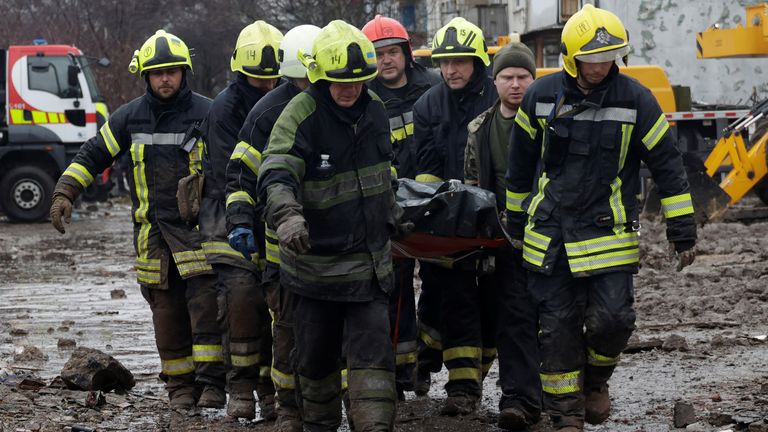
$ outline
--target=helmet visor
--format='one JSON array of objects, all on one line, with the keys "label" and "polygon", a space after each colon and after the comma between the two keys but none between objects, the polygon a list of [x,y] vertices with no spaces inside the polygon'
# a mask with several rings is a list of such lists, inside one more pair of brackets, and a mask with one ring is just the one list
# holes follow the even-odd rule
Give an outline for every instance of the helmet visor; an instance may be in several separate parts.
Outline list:
[{"label": "helmet visor", "polygon": [[406,43],[409,42],[405,39],[401,38],[387,38],[383,39],[380,39],[373,42],[374,47],[377,48],[381,48],[387,46],[398,44]]},{"label": "helmet visor", "polygon": [[625,46],[620,48],[596,53],[579,55],[574,58],[577,60],[586,63],[600,63],[609,62],[621,59],[629,54],[630,49],[629,44]]}]

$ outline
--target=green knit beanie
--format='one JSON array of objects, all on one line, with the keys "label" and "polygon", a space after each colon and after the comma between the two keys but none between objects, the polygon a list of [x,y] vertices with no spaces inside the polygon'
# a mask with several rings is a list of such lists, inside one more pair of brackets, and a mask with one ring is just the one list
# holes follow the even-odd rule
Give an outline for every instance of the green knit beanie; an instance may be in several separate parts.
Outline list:
[{"label": "green knit beanie", "polygon": [[519,67],[528,70],[534,79],[536,76],[536,66],[533,53],[525,44],[518,42],[513,42],[499,49],[493,59],[493,79],[502,70],[508,67]]}]

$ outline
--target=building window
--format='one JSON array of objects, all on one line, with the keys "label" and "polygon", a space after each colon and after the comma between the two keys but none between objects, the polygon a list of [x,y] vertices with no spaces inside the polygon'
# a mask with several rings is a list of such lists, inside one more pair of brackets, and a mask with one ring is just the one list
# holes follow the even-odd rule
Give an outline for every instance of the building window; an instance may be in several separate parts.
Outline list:
[{"label": "building window", "polygon": [[489,45],[495,45],[497,36],[505,36],[509,34],[509,27],[507,9],[507,4],[499,4],[501,5],[478,6],[478,12],[479,20],[478,25],[483,31],[483,33]]}]

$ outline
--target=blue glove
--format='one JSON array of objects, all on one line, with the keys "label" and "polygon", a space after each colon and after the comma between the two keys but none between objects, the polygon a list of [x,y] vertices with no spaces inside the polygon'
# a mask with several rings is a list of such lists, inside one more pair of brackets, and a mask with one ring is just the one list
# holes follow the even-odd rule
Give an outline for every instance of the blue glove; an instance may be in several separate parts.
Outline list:
[{"label": "blue glove", "polygon": [[257,253],[258,251],[255,240],[253,231],[251,229],[243,227],[236,227],[228,234],[228,242],[232,248],[242,253],[246,260],[251,261],[251,254]]}]

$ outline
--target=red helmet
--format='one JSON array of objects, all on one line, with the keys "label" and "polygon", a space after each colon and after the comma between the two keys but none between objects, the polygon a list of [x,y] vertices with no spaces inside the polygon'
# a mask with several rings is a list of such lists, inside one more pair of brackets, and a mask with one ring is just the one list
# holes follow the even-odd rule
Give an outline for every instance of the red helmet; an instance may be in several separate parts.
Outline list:
[{"label": "red helmet", "polygon": [[401,23],[394,19],[382,16],[377,14],[374,19],[368,22],[361,30],[371,42],[373,42],[375,48],[379,48],[390,45],[397,44],[404,44],[410,52],[410,38],[406,29]]}]

